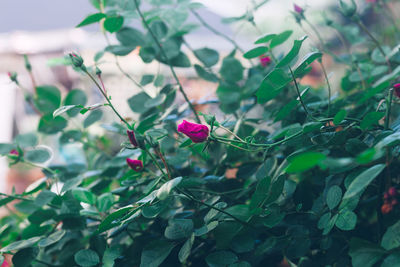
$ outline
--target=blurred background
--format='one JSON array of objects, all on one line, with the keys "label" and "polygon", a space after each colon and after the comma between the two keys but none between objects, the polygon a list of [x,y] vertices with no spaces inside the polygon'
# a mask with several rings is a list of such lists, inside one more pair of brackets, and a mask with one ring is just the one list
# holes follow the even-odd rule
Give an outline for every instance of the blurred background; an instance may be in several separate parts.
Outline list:
[{"label": "blurred background", "polygon": [[[108,45],[97,24],[82,28],[74,28],[89,14],[97,12],[88,0],[2,0],[0,14],[0,143],[10,142],[16,134],[25,133],[35,130],[38,120],[34,110],[25,104],[23,93],[9,79],[7,72],[16,72],[21,85],[25,90],[32,91],[35,85],[55,85],[65,94],[72,89],[79,88],[85,91],[89,96],[89,104],[97,103],[100,99],[100,95],[90,82],[76,73],[69,67],[63,65],[63,57],[67,52],[78,51],[88,64],[92,64],[94,55]],[[318,27],[324,24],[324,11],[336,10],[338,0],[268,0],[197,0],[207,7],[198,11],[200,16],[217,30],[235,39],[244,50],[249,50],[256,38],[269,33],[278,33],[288,29],[296,31],[291,38],[298,38],[306,33],[296,23],[291,12],[295,3],[307,10],[307,18]],[[134,116],[127,105],[127,98],[140,91],[136,85],[121,73],[112,54],[106,54],[102,63],[103,76],[106,86],[120,112],[126,116]],[[0,192],[11,192],[13,185],[17,192],[21,192],[27,185],[43,175],[38,169],[13,168],[9,171],[6,159],[0,159]],[[167,79],[170,74],[166,66],[156,63],[144,64],[138,55],[138,51],[134,50],[128,56],[120,57],[118,62],[123,70],[133,77],[139,79],[144,74],[162,73]],[[178,75],[191,99],[201,101],[213,98],[216,84],[196,80],[194,69],[177,69]],[[199,28],[187,37],[188,44],[194,49],[207,46],[219,51],[222,56],[232,51],[232,44],[203,28]],[[253,14],[256,27],[247,21],[227,24],[222,22],[223,18],[243,16],[247,11],[251,11],[260,6]],[[28,55],[33,68],[33,80],[24,67],[23,54]],[[335,87],[340,86],[335,80],[335,66],[328,61],[328,68]],[[313,38],[309,38],[303,51],[307,52],[314,47]],[[335,39],[334,32],[321,30],[323,37]],[[54,141],[50,138],[41,140],[41,144],[54,145]],[[358,3],[362,10],[367,6],[366,0],[359,0]],[[319,84],[318,75],[314,78],[305,82]],[[92,126],[91,131],[103,131],[100,127]],[[197,19],[191,16],[188,20],[198,24]],[[146,88],[150,95],[154,88]],[[117,41],[111,38],[110,43]],[[108,111],[106,116],[112,116]]]}]

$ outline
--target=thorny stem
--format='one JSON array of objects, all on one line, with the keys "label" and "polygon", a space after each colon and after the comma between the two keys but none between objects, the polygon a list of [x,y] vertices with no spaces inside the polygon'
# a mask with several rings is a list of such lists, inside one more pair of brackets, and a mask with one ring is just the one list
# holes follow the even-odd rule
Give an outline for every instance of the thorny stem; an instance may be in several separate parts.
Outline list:
[{"label": "thorny stem", "polygon": [[321,58],[319,61],[320,64],[323,71],[324,76],[327,84],[328,90],[328,116],[330,115],[331,99],[331,87],[327,73]]},{"label": "thorny stem", "polygon": [[193,105],[189,99],[183,88],[182,84],[180,82],[174,69],[170,63],[169,65],[169,59],[164,50],[161,44],[156,36],[153,32],[149,25],[144,17],[144,16],[139,7],[138,1],[134,0],[136,9],[144,25],[160,50],[160,52],[168,64],[169,67],[172,74],[178,85],[179,90],[184,97],[190,108],[194,114],[197,122],[201,123],[200,117],[198,115]]},{"label": "thorny stem", "polygon": [[86,68],[82,68],[82,69],[89,77],[95,84],[98,88],[108,103],[108,104],[114,112],[119,118],[121,121],[125,123],[128,128],[128,129],[132,130],[132,128],[130,124],[120,115],[113,105],[111,101],[107,96],[105,92],[93,76],[88,72]]}]

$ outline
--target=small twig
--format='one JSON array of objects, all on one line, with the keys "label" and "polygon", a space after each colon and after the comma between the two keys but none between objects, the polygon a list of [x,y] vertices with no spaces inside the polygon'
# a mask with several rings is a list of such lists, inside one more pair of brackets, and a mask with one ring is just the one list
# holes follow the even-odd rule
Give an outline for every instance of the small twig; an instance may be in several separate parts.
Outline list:
[{"label": "small twig", "polygon": [[323,71],[324,76],[328,87],[328,116],[330,115],[331,99],[331,87],[327,73],[321,58],[319,61],[320,64]]},{"label": "small twig", "polygon": [[188,104],[190,109],[191,109],[195,116],[197,123],[201,123],[200,117],[199,116],[193,105],[185,92],[181,83],[178,78],[176,73],[174,69],[170,63],[170,61],[163,48],[157,37],[152,30],[146,20],[144,16],[139,7],[138,1],[134,0],[136,9],[144,25],[160,50],[160,52],[164,58],[168,65],[172,74],[178,85],[179,90],[184,97],[185,100]]}]

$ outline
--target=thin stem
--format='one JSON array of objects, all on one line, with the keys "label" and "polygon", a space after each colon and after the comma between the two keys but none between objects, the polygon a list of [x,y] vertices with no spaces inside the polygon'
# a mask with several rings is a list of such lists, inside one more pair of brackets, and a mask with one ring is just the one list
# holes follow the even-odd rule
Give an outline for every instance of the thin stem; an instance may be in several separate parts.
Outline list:
[{"label": "thin stem", "polygon": [[361,20],[361,19],[357,17],[355,20],[354,18],[354,20],[359,27],[365,32],[376,45],[378,49],[385,59],[387,65],[388,65],[390,72],[392,72],[392,69],[389,61],[386,55],[386,54],[383,49],[379,42],[372,34],[369,30]]},{"label": "thin stem", "polygon": [[155,151],[156,153],[160,158],[163,163],[165,170],[166,168],[167,174],[169,179],[171,179],[171,177],[172,177],[168,166],[164,157],[161,152],[162,151],[159,151],[156,147]]},{"label": "thin stem", "polygon": [[316,35],[320,43],[321,49],[324,50],[323,47],[324,49],[324,43],[322,38],[318,31],[313,24],[311,24],[305,17],[304,20],[310,27]]},{"label": "thin stem", "polygon": [[331,99],[331,87],[327,73],[321,58],[321,60],[319,60],[319,62],[322,68],[323,72],[328,88],[328,116],[330,115]]},{"label": "thin stem", "polygon": [[227,128],[221,125],[218,126],[223,129],[238,139],[242,142],[244,142],[244,140],[242,139],[237,135],[233,132],[231,131]]},{"label": "thin stem", "polygon": [[223,33],[215,29],[204,20],[195,10],[191,9],[192,14],[200,21],[203,26],[215,34],[221,37],[229,42],[238,50],[242,53],[244,54],[246,52],[241,48],[240,48],[238,44],[231,38]]},{"label": "thin stem", "polygon": [[385,130],[388,130],[389,128],[390,123],[391,108],[393,97],[393,92],[394,92],[393,88],[390,88],[389,90],[389,94],[387,99],[387,103],[385,119]]},{"label": "thin stem", "polygon": [[309,112],[305,104],[302,99],[299,88],[297,81],[291,68],[289,67],[290,72],[295,85],[296,91],[301,104],[305,112],[312,120],[317,121]]},{"label": "thin stem", "polygon": [[236,221],[246,226],[253,227],[248,222],[244,221],[237,217],[221,209],[207,203],[197,199],[184,191],[178,188],[176,188],[177,191],[181,193],[187,197],[191,200],[205,206],[218,211],[230,217]]},{"label": "thin stem", "polygon": [[119,118],[121,121],[125,123],[128,128],[128,129],[132,130],[132,128],[130,124],[120,115],[111,102],[111,101],[107,96],[100,85],[99,84],[93,76],[88,72],[86,68],[81,69],[86,73],[95,84],[98,88],[108,103],[111,108],[114,112]]},{"label": "thin stem", "polygon": [[157,37],[154,33],[145,19],[144,16],[139,7],[138,1],[134,0],[136,9],[144,25],[160,50],[160,52],[168,64],[169,67],[172,74],[178,85],[179,91],[181,92],[193,113],[194,113],[197,123],[201,123],[200,117],[198,115],[193,105],[189,99],[183,88],[182,84],[180,82],[174,69],[170,63],[170,61],[163,48]]}]

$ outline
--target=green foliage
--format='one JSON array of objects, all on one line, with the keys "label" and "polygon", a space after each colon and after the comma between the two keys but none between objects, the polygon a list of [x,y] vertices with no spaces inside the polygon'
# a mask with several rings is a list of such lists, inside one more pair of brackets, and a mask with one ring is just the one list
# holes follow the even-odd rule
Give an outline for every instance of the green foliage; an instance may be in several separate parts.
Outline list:
[{"label": "green foliage", "polygon": [[[137,48],[140,57],[130,59],[162,65],[156,73],[145,72],[141,77],[124,69],[120,75],[129,74],[133,85],[144,90],[125,97],[130,109],[121,113],[110,92],[99,92],[103,99],[95,104],[86,94],[91,87],[62,92],[55,86],[37,86],[33,92],[24,92],[26,101],[39,117],[37,131],[17,135],[12,142],[0,144],[0,155],[7,157],[10,165],[42,168],[43,177],[21,193],[1,194],[0,207],[13,204],[16,212],[0,219],[0,263],[6,254],[13,254],[13,266],[104,266],[108,267],[153,266],[280,266],[284,260],[292,266],[330,266],[381,267],[396,266],[400,260],[400,215],[398,206],[400,138],[398,98],[390,90],[400,74],[397,32],[394,25],[386,25],[384,5],[370,2],[366,14],[373,13],[379,24],[363,27],[361,16],[364,8],[353,9],[351,2],[342,1],[340,10],[350,19],[335,18],[324,27],[324,37],[331,31],[336,34],[332,41],[320,39],[312,26],[307,39],[289,29],[279,33],[265,33],[255,39],[254,46],[243,48],[231,36],[222,35],[196,11],[204,6],[189,0],[169,1],[155,0],[91,0],[95,10],[76,27],[98,23],[111,42],[94,56],[95,65],[75,54],[62,61],[66,65],[74,64],[76,72],[103,90],[99,77],[103,66],[106,52],[123,58]],[[178,68],[188,68],[185,73],[210,82],[217,88],[213,100],[192,101]],[[190,42],[191,33],[203,27],[218,35],[233,45],[230,53]],[[210,131],[203,143],[191,137],[203,131],[193,131],[186,136],[177,125],[184,119],[195,123],[194,113],[203,103],[201,117]],[[255,6],[240,16],[223,21],[254,25],[253,11],[260,7]],[[303,26],[314,21],[305,13],[295,15],[295,21]],[[129,168],[126,158],[140,161],[144,168]],[[261,64],[259,56],[268,56],[271,60],[265,67]],[[365,33],[370,28],[380,31]],[[344,46],[338,43],[343,38]]]}]

